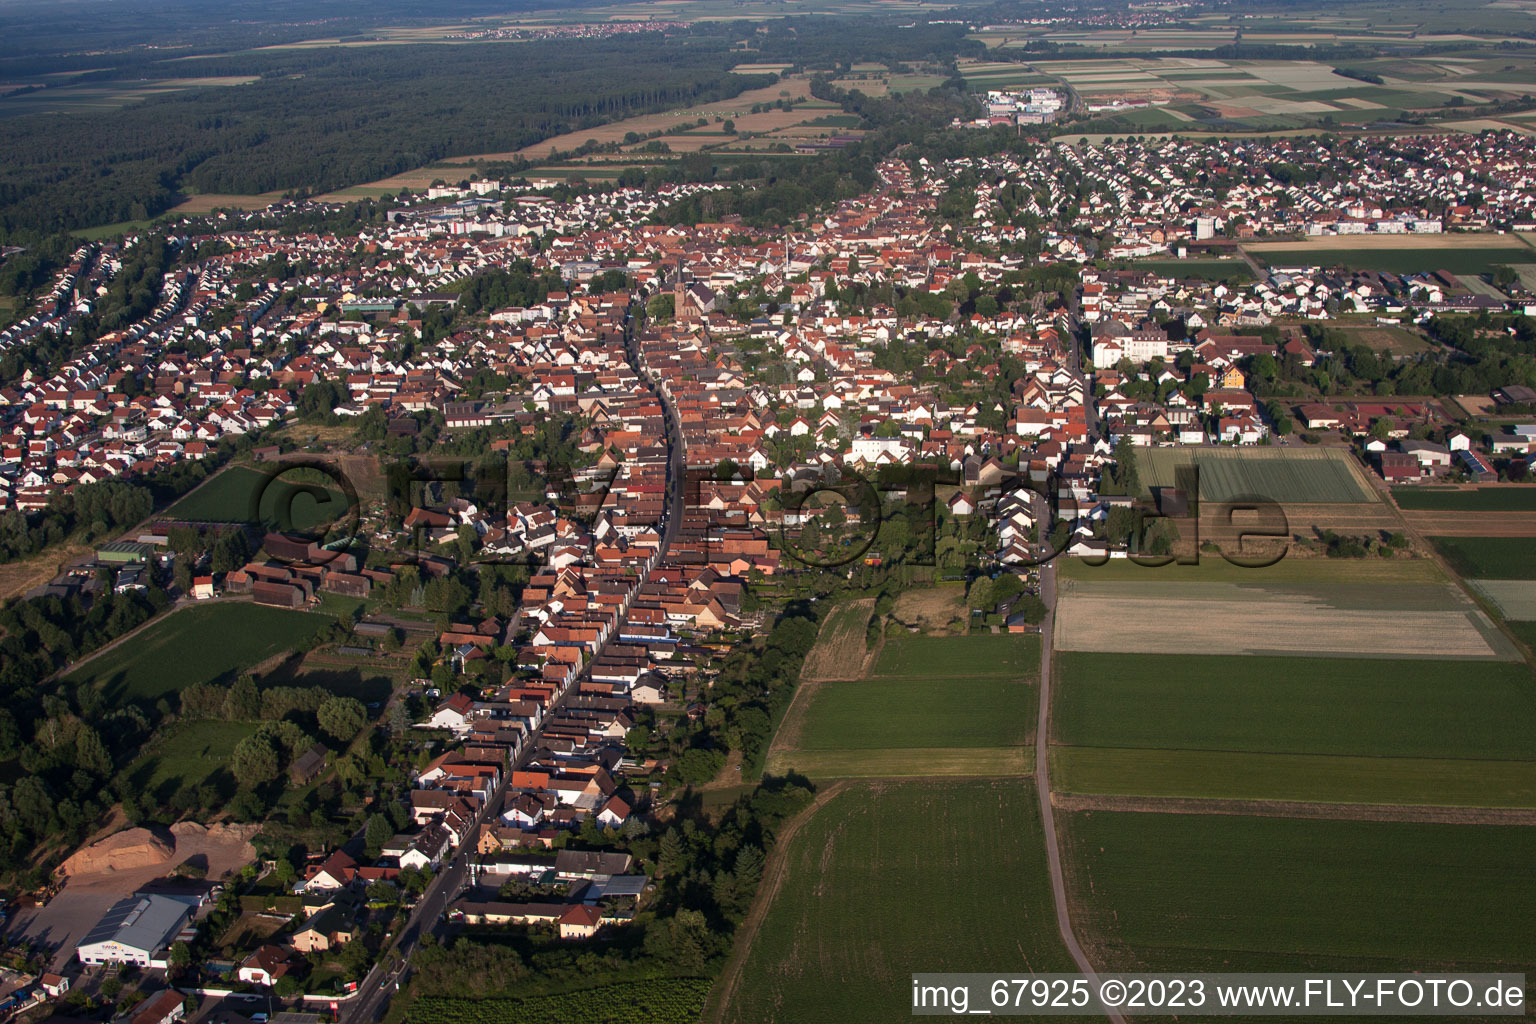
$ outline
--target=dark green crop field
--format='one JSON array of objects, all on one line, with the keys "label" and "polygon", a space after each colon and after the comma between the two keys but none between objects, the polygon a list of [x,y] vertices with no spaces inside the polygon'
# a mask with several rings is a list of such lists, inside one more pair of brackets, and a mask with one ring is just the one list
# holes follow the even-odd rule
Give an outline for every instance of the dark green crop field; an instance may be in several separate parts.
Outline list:
[{"label": "dark green crop field", "polygon": [[1102,952],[1101,964],[1112,969],[1183,970],[1386,969],[1478,968],[1529,971],[1536,965],[1536,932],[1528,924],[1536,909],[1536,888],[1523,882],[1536,858],[1536,828],[1313,820],[1229,816],[1089,812],[1064,815],[1073,916],[1085,946]]},{"label": "dark green crop field", "polygon": [[915,971],[1070,971],[1073,965],[1059,938],[1051,897],[1038,807],[1029,781],[969,781],[852,784],[830,798],[794,836],[787,851],[787,872],[748,951],[737,986],[720,1019],[728,1024],[837,1022],[883,1024],[910,1014],[910,974]]},{"label": "dark green crop field", "polygon": [[1536,759],[1536,682],[1529,667],[1521,662],[1465,663],[1413,660],[1128,654],[1060,653],[1053,740],[1077,746],[1152,748],[1437,758]]}]

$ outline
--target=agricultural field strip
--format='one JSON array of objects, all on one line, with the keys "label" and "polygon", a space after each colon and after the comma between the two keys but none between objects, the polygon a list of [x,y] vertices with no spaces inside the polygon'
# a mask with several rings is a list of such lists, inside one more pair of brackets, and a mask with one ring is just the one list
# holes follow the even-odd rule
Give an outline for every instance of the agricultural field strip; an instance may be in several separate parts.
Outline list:
[{"label": "agricultural field strip", "polygon": [[1427,805],[1313,803],[1289,800],[1247,800],[1219,798],[1190,798],[1053,793],[1053,806],[1064,811],[1109,811],[1113,812],[1198,814],[1362,821],[1415,821],[1439,823],[1536,826],[1536,808],[1486,808]]},{"label": "agricultural field strip", "polygon": [[717,1019],[725,1024],[768,1021],[837,1021],[849,1024],[883,1024],[909,1012],[905,981],[913,971],[1004,970],[1069,971],[1073,963],[1060,941],[1050,894],[1039,811],[1030,785],[1019,781],[944,780],[937,782],[866,783],[845,785],[798,829],[782,854],[785,866],[746,953],[727,1005]]},{"label": "agricultural field strip", "polygon": [[1227,448],[1141,448],[1136,451],[1138,471],[1144,489],[1178,486],[1177,470],[1193,465],[1201,474],[1201,497],[1208,501],[1231,501],[1260,497],[1277,503],[1348,504],[1376,504],[1381,500],[1351,455],[1338,449],[1318,448],[1233,449]]},{"label": "agricultural field strip", "polygon": [[1283,654],[1358,657],[1364,640],[1378,656],[1397,658],[1519,660],[1520,655],[1480,609],[1449,585],[1392,586],[1336,584],[1325,588],[1290,584],[1086,582],[1064,580],[1056,618],[1055,643],[1063,651],[1181,654],[1196,648],[1205,654]]},{"label": "agricultural field strip", "polygon": [[1094,811],[1062,815],[1076,921],[1103,956],[1106,969],[1334,970],[1519,969],[1536,961],[1536,932],[1527,925],[1536,908],[1536,888],[1512,884],[1536,857],[1536,830],[1529,827]]},{"label": "agricultural field strip", "polygon": [[1472,679],[1454,674],[1443,661],[1360,658],[1295,658],[1282,656],[1137,654],[1062,652],[1051,739],[1062,744],[1106,749],[1195,750],[1221,754],[1252,753],[1525,761],[1536,762],[1536,703],[1530,667],[1522,662],[1489,663]]},{"label": "agricultural field strip", "polygon": [[878,779],[953,777],[1022,777],[1032,774],[1035,754],[1032,746],[983,748],[924,747],[827,750],[793,749],[773,752],[768,756],[767,771],[779,775],[793,771],[814,780],[859,778]]},{"label": "agricultural field strip", "polygon": [[1196,799],[1275,800],[1330,804],[1388,804],[1490,808],[1536,808],[1536,762],[1526,761],[1214,751],[1054,746],[1051,751],[1051,777],[1055,790],[1068,793]]},{"label": "agricultural field strip", "polygon": [[1502,580],[1482,579],[1468,582],[1496,605],[1505,619],[1521,622],[1536,622],[1536,580]]}]

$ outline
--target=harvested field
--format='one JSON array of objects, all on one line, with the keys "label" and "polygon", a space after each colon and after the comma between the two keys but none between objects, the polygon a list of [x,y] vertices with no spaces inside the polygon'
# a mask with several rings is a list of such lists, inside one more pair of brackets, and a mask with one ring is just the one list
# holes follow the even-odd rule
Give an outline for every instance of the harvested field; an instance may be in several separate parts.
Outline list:
[{"label": "harvested field", "polygon": [[868,620],[874,609],[874,599],[861,599],[842,604],[826,618],[821,627],[816,644],[806,656],[801,673],[801,683],[862,678],[873,659],[873,652],[866,649],[866,632]]},{"label": "harvested field", "polygon": [[1437,347],[1425,337],[1400,327],[1369,327],[1352,329],[1346,332],[1349,340],[1355,344],[1362,344],[1376,351],[1396,357],[1412,355]]},{"label": "harvested field", "polygon": [[89,554],[92,550],[86,545],[69,545],[64,547],[50,548],[24,559],[0,565],[0,600],[19,596],[34,588],[50,582],[64,566]]},{"label": "harvested field", "polygon": [[[838,110],[835,106],[810,100],[808,78],[785,78],[772,85],[743,92],[734,98],[689,108],[633,117],[554,137],[512,153],[484,154],[456,159],[467,162],[508,160],[520,157],[535,160],[548,154],[551,149],[573,150],[593,138],[599,143],[620,142],[631,131],[643,136],[702,118],[712,125],[716,116],[735,120],[738,133],[767,131],[792,125],[821,116],[828,110]],[[788,99],[796,103],[814,102],[814,106],[788,111],[774,110],[764,113],[750,114],[753,104],[774,103],[780,99]],[[680,140],[677,136],[661,136],[660,140],[672,145]]]},{"label": "harvested field", "polygon": [[1478,580],[1471,585],[1495,604],[1505,619],[1520,622],[1536,622],[1536,580]]},{"label": "harvested field", "polygon": [[209,213],[221,209],[246,210],[261,210],[282,200],[284,193],[280,191],[263,194],[225,194],[205,193],[191,194],[168,212],[185,215]]},{"label": "harvested field", "polygon": [[1182,654],[1194,649],[1208,655],[1262,654],[1358,657],[1364,637],[1379,656],[1398,658],[1516,660],[1519,655],[1482,611],[1451,586],[1387,586],[1339,584],[1315,587],[1294,584],[1134,583],[1064,581],[1056,615],[1055,642],[1060,650],[1126,653]]},{"label": "harvested field", "polygon": [[957,618],[965,619],[969,615],[964,603],[964,588],[957,586],[930,587],[905,590],[897,597],[893,613],[896,620],[909,625],[915,625],[930,631],[942,630]]},{"label": "harvested field", "polygon": [[1404,523],[1424,535],[1438,537],[1489,537],[1522,538],[1536,537],[1536,512],[1455,512],[1407,511],[1403,513]]},{"label": "harvested field", "polygon": [[1075,558],[1061,558],[1057,562],[1060,579],[1094,581],[1277,583],[1442,583],[1446,578],[1436,563],[1430,559],[1355,560],[1288,557],[1271,566],[1252,568],[1235,565],[1218,556],[1202,555],[1197,565],[1172,564],[1155,568],[1141,566],[1127,559],[1118,559],[1096,566]]},{"label": "harvested field", "polygon": [[1283,504],[1373,503],[1380,500],[1349,453],[1341,449],[1276,447],[1242,448],[1141,448],[1136,451],[1138,472],[1144,491],[1150,495],[1152,488],[1178,487],[1177,470],[1192,466],[1200,473],[1200,498],[1205,501],[1230,502],[1257,497]]}]

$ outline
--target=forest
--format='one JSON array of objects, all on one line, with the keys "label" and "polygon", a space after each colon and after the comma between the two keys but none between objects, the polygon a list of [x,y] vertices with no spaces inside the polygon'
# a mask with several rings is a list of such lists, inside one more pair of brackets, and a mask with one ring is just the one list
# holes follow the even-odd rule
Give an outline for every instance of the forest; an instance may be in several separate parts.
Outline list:
[{"label": "forest", "polygon": [[154,217],[179,202],[185,190],[220,193],[319,192],[377,179],[451,156],[518,149],[560,133],[628,116],[728,97],[772,82],[772,75],[736,75],[725,38],[657,35],[616,39],[391,47],[386,61],[372,48],[271,51],[205,58],[179,64],[179,74],[203,76],[259,76],[253,83],[168,94],[108,113],[28,116],[0,120],[0,149],[8,154],[0,173],[0,234],[43,233]]}]

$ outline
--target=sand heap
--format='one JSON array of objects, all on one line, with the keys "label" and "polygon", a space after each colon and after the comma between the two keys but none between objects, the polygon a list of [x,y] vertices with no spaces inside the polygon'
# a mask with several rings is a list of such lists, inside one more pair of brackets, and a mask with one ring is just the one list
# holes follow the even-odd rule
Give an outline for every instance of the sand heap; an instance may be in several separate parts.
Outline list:
[{"label": "sand heap", "polygon": [[173,842],[145,828],[137,827],[119,832],[75,853],[60,866],[59,873],[66,877],[110,871],[128,870],[153,866],[169,862],[174,850]]}]

